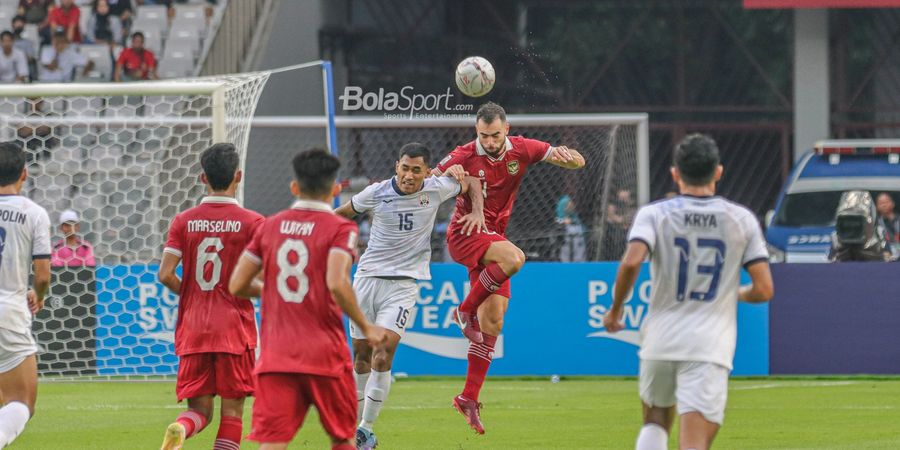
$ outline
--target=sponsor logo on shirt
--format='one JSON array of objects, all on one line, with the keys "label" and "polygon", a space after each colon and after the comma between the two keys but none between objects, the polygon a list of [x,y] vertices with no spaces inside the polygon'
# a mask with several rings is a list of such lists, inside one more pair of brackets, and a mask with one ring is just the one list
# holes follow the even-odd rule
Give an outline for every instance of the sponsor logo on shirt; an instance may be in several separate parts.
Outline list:
[{"label": "sponsor logo on shirt", "polygon": [[612,302],[612,284],[604,280],[589,280],[588,285],[588,324],[591,329],[596,330],[587,334],[587,337],[610,339],[628,343],[636,346],[640,346],[640,328],[648,312],[651,284],[651,280],[643,281],[632,291],[623,308],[624,312],[622,320],[625,326],[623,330],[613,334],[606,331],[602,324],[602,320]]},{"label": "sponsor logo on shirt", "polygon": [[519,171],[520,166],[518,160],[515,160],[507,162],[507,169],[509,174],[512,175],[516,175]]}]

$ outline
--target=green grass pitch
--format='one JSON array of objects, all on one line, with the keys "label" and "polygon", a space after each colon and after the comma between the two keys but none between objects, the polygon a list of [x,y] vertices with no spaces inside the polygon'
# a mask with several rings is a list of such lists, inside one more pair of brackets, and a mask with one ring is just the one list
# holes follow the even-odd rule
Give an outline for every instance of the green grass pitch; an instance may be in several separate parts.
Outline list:
[{"label": "green grass pitch", "polygon": [[[547,379],[488,379],[482,397],[487,435],[476,437],[450,405],[452,397],[460,390],[463,380],[452,378],[402,379],[394,385],[376,428],[383,449],[632,449],[640,424],[636,380],[617,378],[575,378],[553,384]],[[900,378],[783,378],[735,379],[731,381],[726,422],[713,446],[720,449],[900,449]],[[158,449],[166,425],[184,408],[174,402],[174,382],[47,382],[40,384],[37,413],[24,432],[9,449]],[[290,448],[329,448],[328,440],[312,412]],[[218,424],[217,418],[198,436],[187,441],[185,449],[211,449]],[[250,428],[250,403],[245,411],[245,436]],[[670,439],[670,448],[677,448],[676,431]],[[257,444],[244,441],[242,448],[257,449]]]}]

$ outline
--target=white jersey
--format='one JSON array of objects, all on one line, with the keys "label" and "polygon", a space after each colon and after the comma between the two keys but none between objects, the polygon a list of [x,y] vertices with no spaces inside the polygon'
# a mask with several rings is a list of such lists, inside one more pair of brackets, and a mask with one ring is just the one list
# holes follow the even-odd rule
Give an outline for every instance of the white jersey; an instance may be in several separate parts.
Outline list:
[{"label": "white jersey", "polygon": [[713,362],[731,369],[736,345],[736,315],[741,268],[753,263],[768,260],[766,245],[757,219],[747,208],[718,197],[678,197],[644,206],[636,215],[628,240],[646,242],[651,254],[651,274],[652,286],[649,310],[641,328],[642,345],[639,355],[644,360],[692,361]]},{"label": "white jersey", "polygon": [[0,195],[0,327],[21,333],[30,333],[31,327],[32,315],[28,307],[26,298],[33,259],[50,258],[51,254],[50,237],[50,220],[46,210],[27,198],[19,195]]},{"label": "white jersey", "polygon": [[431,236],[436,216],[441,203],[458,195],[462,188],[454,178],[433,176],[426,179],[421,190],[413,194],[406,195],[400,191],[395,178],[370,185],[351,199],[351,206],[357,214],[372,210],[374,215],[367,248],[360,260],[355,277],[407,277],[419,280],[430,280]]}]

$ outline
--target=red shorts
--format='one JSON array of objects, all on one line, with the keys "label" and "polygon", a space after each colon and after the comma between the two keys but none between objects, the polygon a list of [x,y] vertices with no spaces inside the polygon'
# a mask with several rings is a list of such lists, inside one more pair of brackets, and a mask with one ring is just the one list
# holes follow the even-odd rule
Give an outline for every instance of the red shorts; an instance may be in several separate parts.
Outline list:
[{"label": "red shorts", "polygon": [[[492,243],[497,242],[508,241],[505,237],[496,233],[479,233],[468,236],[462,235],[458,233],[450,233],[447,238],[447,242],[450,254],[454,261],[467,267],[469,271],[470,285],[477,283],[480,274],[484,269],[481,260]],[[493,293],[510,299],[511,296],[510,279],[508,279]]]},{"label": "red shorts", "polygon": [[248,439],[263,443],[290,442],[301,426],[309,407],[314,405],[318,412],[322,426],[331,437],[340,440],[349,440],[355,437],[357,410],[357,401],[355,383],[352,373],[348,370],[338,377],[332,377],[293,373],[265,373],[256,375],[256,387],[252,418],[252,431]]},{"label": "red shorts", "polygon": [[253,371],[255,363],[255,351],[251,349],[242,354],[238,355],[227,353],[199,353],[180,356],[177,378],[176,391],[178,401],[208,395],[218,395],[223,398],[230,399],[236,399],[253,395]]}]

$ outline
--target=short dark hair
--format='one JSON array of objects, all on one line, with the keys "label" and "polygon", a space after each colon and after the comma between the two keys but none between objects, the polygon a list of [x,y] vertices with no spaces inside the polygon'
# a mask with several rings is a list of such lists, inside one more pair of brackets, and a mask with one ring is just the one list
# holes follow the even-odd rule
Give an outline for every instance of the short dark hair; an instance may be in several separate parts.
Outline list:
[{"label": "short dark hair", "polygon": [[709,136],[698,133],[687,135],[676,147],[674,154],[674,164],[686,184],[696,186],[706,185],[712,181],[720,161],[719,150],[714,140]]},{"label": "short dark hair", "polygon": [[27,22],[25,17],[21,15],[17,15],[12,18],[11,23],[14,23],[18,21],[25,22]]},{"label": "short dark hair", "polygon": [[3,30],[5,31],[0,32],[0,41],[3,38],[8,36],[10,39],[14,39],[14,36],[12,32],[8,30]]},{"label": "short dark hair", "polygon": [[200,163],[204,173],[211,188],[215,191],[222,191],[228,188],[234,180],[235,173],[238,169],[240,162],[240,157],[234,145],[230,143],[216,143],[202,152],[200,159]]},{"label": "short dark hair", "polygon": [[415,142],[405,144],[401,149],[398,156],[398,160],[405,155],[412,158],[422,157],[427,167],[430,166],[431,158],[431,152],[428,147],[421,143]]},{"label": "short dark hair", "polygon": [[145,38],[144,32],[143,34],[141,31],[135,31],[131,36],[132,40],[137,37],[139,37],[143,40],[147,40]]},{"label": "short dark hair", "polygon": [[0,186],[7,186],[14,183],[19,180],[25,167],[26,157],[25,153],[18,143],[11,141],[0,142]]},{"label": "short dark hair", "polygon": [[476,114],[476,122],[480,120],[488,124],[493,123],[495,119],[499,117],[502,122],[506,122],[507,119],[505,111],[503,107],[493,102],[488,102],[480,106]]},{"label": "short dark hair", "polygon": [[339,169],[341,165],[339,159],[324,149],[318,148],[314,148],[298,153],[293,159],[292,163],[296,180],[299,185],[301,191],[306,194],[316,196],[328,194],[331,190],[336,178]]}]

